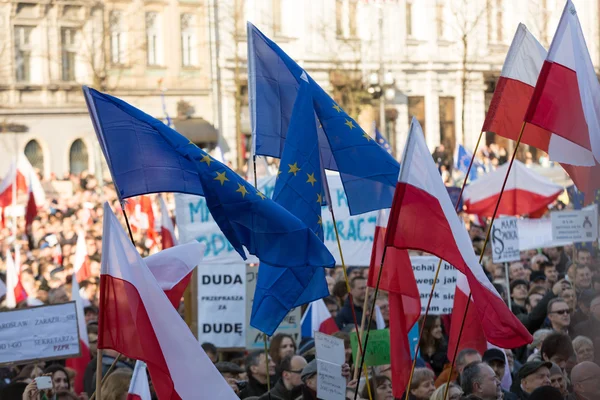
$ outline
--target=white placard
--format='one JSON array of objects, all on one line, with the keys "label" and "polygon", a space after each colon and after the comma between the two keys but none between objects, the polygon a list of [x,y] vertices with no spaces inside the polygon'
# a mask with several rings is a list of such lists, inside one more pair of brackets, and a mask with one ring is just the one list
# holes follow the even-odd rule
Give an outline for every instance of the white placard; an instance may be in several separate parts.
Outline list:
[{"label": "white placard", "polygon": [[[256,287],[256,282],[258,275],[258,266],[247,266],[246,271],[246,332],[246,348],[250,350],[259,349],[264,349],[264,336],[262,332],[250,325],[250,320],[254,295]],[[294,338],[295,343],[300,343],[301,339],[301,307],[296,307],[289,312],[276,330],[274,334],[283,333],[290,335]]]},{"label": "white placard", "polygon": [[520,260],[519,234],[518,223],[518,219],[515,217],[504,217],[495,221],[492,230],[492,241],[493,263],[500,263]]},{"label": "white placard", "polygon": [[198,337],[200,342],[209,342],[220,348],[245,348],[245,337],[246,318],[245,314],[246,292],[245,285],[246,265],[242,263],[221,265],[207,265],[203,263],[198,266]]},{"label": "white placard", "polygon": [[79,333],[75,302],[7,311],[0,313],[0,365],[16,363],[24,363],[35,360],[44,360],[76,357],[80,355]]},{"label": "white placard", "polygon": [[[450,314],[453,308],[457,271],[448,263],[442,261],[442,265],[429,311],[429,315],[439,315]],[[438,264],[439,258],[431,256],[410,256],[411,262],[421,299],[421,313],[424,315],[425,311]]]},{"label": "white placard", "polygon": [[319,332],[315,332],[314,336],[315,342],[316,356],[318,359],[336,364],[341,365],[345,362],[345,348],[343,339],[339,338]]},{"label": "white placard", "polygon": [[596,240],[598,237],[598,212],[597,207],[592,207],[588,209],[568,211],[551,212],[552,228],[552,236],[554,240],[561,241],[566,241],[570,243],[589,242]]},{"label": "white placard", "polygon": [[341,374],[341,365],[328,362],[323,360],[317,359],[317,398],[325,400],[346,400],[346,379]]}]

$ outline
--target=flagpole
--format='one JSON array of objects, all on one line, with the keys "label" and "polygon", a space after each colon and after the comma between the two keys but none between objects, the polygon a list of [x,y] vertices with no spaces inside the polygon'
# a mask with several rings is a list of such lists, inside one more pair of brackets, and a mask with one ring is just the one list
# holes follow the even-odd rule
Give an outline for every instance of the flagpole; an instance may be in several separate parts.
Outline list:
[{"label": "flagpole", "polygon": [[[527,122],[523,121],[521,129],[505,176],[495,207],[487,232],[486,237],[481,252],[479,260],[480,265],[482,261],[485,253],[485,251],[500,204],[510,172],[514,162],[524,131]],[[467,303],[463,314],[461,326],[456,343],[452,362],[450,366],[450,372],[444,394],[444,400],[447,398],[452,374],[452,369],[455,363],[460,342],[467,314],[472,297],[471,291],[469,294]]]},{"label": "flagpole", "polygon": [[[368,285],[366,288],[365,295],[365,299],[363,303],[363,313],[361,320],[360,333],[360,340],[359,338],[360,342],[364,336],[364,328],[366,320],[366,314],[364,311],[367,308],[368,304],[369,291],[370,287]],[[353,378],[354,380],[358,379],[358,368],[355,368],[354,371]],[[361,352],[359,348],[359,352],[358,355],[360,359],[362,356],[362,350]]]}]

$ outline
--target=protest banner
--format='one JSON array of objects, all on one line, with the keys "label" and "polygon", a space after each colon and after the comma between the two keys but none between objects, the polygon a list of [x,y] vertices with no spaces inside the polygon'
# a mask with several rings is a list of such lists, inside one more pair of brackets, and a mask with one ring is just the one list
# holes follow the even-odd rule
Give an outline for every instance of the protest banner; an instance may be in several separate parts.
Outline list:
[{"label": "protest banner", "polygon": [[[260,349],[264,349],[263,333],[250,325],[250,320],[259,267],[255,265],[248,265],[246,269],[246,307],[245,311],[246,341],[246,348],[249,350]],[[301,331],[301,307],[296,307],[289,312],[279,326],[274,334],[280,333],[284,333],[293,337],[296,343],[300,343],[301,339],[300,333]]]},{"label": "protest banner", "polygon": [[[451,313],[454,301],[454,295],[456,284],[456,277],[457,271],[449,264],[443,261],[429,311],[429,315],[442,315]],[[437,257],[429,256],[411,256],[410,258],[416,282],[419,290],[421,301],[421,313],[424,314],[435,276],[435,274],[439,260]]]},{"label": "protest banner", "polygon": [[324,400],[345,400],[346,381],[342,374],[342,366],[345,362],[345,349],[343,339],[328,335],[319,332],[315,332],[315,345],[317,365],[317,397]]},{"label": "protest banner", "polygon": [[585,209],[579,210],[551,212],[552,230],[552,234],[553,240],[562,241],[566,241],[570,243],[589,242],[596,240],[598,237],[598,208],[596,206]]},{"label": "protest banner", "polygon": [[198,265],[198,337],[200,342],[209,342],[220,348],[245,348],[246,342],[245,326],[246,322],[245,312],[246,308],[246,289],[245,285],[246,267],[245,263],[236,263],[216,266],[202,264]]},{"label": "protest banner", "polygon": [[541,219],[518,219],[517,223],[519,240],[519,249],[522,251],[526,250],[550,247],[563,246],[570,243],[566,241],[558,241],[553,239],[551,226],[552,222],[550,218],[545,218]]},{"label": "protest banner", "polygon": [[[369,340],[365,356],[365,366],[375,366],[387,364],[390,364],[390,338],[389,329],[383,329],[379,330],[371,330],[369,336]],[[353,359],[357,361],[358,343],[356,332],[351,332],[350,336]]]},{"label": "protest banner", "polygon": [[17,363],[21,364],[28,362],[76,357],[80,356],[79,333],[75,302],[69,302],[61,304],[6,311],[0,313],[0,366]]},{"label": "protest banner", "polygon": [[493,263],[499,263],[508,262],[520,260],[519,235],[517,219],[516,217],[505,217],[499,219],[494,222],[492,230],[492,245]]}]

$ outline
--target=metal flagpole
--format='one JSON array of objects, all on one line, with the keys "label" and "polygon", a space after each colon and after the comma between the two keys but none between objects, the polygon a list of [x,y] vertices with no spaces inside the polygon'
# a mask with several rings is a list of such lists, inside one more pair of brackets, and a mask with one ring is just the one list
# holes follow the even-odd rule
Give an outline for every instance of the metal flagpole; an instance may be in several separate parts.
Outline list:
[{"label": "metal flagpole", "polygon": [[[486,247],[489,240],[494,221],[507,183],[509,175],[517,153],[523,134],[527,122],[523,122],[509,165],[495,207],[487,232],[479,260],[480,265],[484,256]],[[471,300],[473,294],[469,293],[468,299],[462,319],[461,328],[459,332],[459,336],[456,343],[453,359],[450,368],[451,372],[455,363],[457,354],[456,353],[459,347],[460,342],[467,314]],[[448,379],[444,395],[444,400],[447,398],[452,373],[449,373]]]}]

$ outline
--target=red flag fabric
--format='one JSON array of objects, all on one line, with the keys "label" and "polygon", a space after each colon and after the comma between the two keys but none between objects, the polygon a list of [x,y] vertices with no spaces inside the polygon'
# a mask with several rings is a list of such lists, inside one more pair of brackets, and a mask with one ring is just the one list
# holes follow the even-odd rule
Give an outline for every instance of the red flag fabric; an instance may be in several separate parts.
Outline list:
[{"label": "red flag fabric", "polygon": [[402,249],[415,249],[433,254],[445,260],[467,276],[480,321],[489,342],[503,348],[516,348],[531,342],[532,336],[507,307],[485,274],[475,255],[469,235],[459,219],[424,140],[424,133],[414,117],[404,151],[403,160],[393,202],[386,238],[386,245]]},{"label": "red flag fabric", "polygon": [[[420,296],[407,250],[398,249],[394,247],[387,247],[380,283],[380,289],[388,291],[389,310],[391,366],[394,397],[401,398],[408,383],[412,364],[412,356],[408,339],[408,333],[417,321],[421,312]],[[372,288],[376,286],[385,244],[385,239],[388,223],[388,214],[386,210],[380,210],[377,219],[367,285]]]},{"label": "red flag fabric", "polygon": [[151,400],[151,394],[148,380],[146,370],[146,364],[141,361],[136,361],[129,389],[126,400]]},{"label": "red flag fabric", "polygon": [[89,346],[89,342],[83,304],[79,291],[79,285],[75,273],[73,274],[71,300],[75,301],[77,316],[79,336],[80,336],[79,340],[81,349],[81,353],[80,357],[74,358],[70,358],[66,360],[66,367],[73,369],[76,373],[73,383],[74,388],[76,393],[82,393],[84,390],[84,385],[83,383],[85,371],[88,365],[91,360],[91,356]]},{"label": "red flag fabric", "polygon": [[159,194],[159,199],[161,215],[161,228],[162,246],[163,250],[174,246],[178,244],[175,236],[173,223],[169,215],[168,209],[162,195]]},{"label": "red flag fabric", "polygon": [[[238,398],[210,360],[185,323],[171,304],[156,280],[129,240],[109,206],[105,202],[104,209],[103,256],[101,273],[98,348],[115,350],[130,358],[143,361],[147,364],[157,395],[161,400],[194,398],[199,399],[226,399],[237,400]],[[194,256],[197,261],[201,260],[204,251],[203,246]]]},{"label": "red flag fabric", "polygon": [[600,96],[600,86],[585,41],[575,7],[571,0],[567,0],[553,40],[540,72],[525,119],[529,123],[555,133],[554,137],[562,138],[562,146],[554,146],[551,141],[549,152],[550,158],[571,165],[565,168],[579,189],[586,193],[586,203],[594,198],[595,192],[600,186],[600,175],[596,173],[600,168]]},{"label": "red flag fabric", "polygon": [[30,182],[28,195],[28,200],[25,213],[26,227],[26,231],[27,229],[28,233],[31,228],[33,221],[37,215],[37,207],[34,194],[33,192],[31,183]]},{"label": "red flag fabric", "polygon": [[80,229],[77,233],[77,238],[74,263],[73,267],[76,274],[76,278],[78,282],[81,282],[88,279],[92,276],[85,238],[85,233]]},{"label": "red flag fabric", "polygon": [[[501,200],[497,215],[535,215],[542,211],[546,211],[548,206],[564,191],[563,187],[554,183],[549,179],[537,173],[516,159],[511,169]],[[496,170],[482,177],[465,187],[463,199],[467,213],[491,218],[500,195],[505,177],[510,163],[505,163]]]}]

